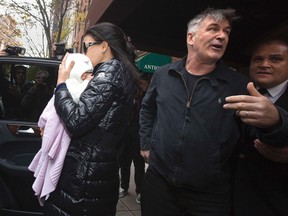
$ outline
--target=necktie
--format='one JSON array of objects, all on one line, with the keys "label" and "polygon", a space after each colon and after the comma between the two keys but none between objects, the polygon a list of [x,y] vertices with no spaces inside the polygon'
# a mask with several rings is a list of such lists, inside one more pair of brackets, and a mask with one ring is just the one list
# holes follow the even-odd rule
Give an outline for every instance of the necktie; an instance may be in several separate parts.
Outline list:
[{"label": "necktie", "polygon": [[259,91],[258,92],[263,95],[269,93],[267,89],[265,88],[261,88],[257,90]]}]

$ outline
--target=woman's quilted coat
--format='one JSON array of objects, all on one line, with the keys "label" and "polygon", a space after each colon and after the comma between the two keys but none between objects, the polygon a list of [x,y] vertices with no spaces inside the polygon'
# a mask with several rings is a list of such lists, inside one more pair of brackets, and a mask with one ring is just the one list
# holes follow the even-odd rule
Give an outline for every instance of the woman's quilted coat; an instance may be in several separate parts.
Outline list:
[{"label": "woman's quilted coat", "polygon": [[114,215],[118,197],[119,182],[118,167],[116,157],[116,146],[121,136],[123,131],[129,122],[133,107],[134,85],[132,77],[118,60],[113,59],[95,67],[94,72],[94,76],[83,93],[80,98],[79,104],[74,103],[72,98],[69,92],[65,86],[55,92],[55,107],[58,114],[72,137],[70,145],[66,157],[61,175],[56,189],[45,203],[44,210],[45,215],[53,216],[62,215],[73,215],[78,216],[91,215],[95,216],[100,215]]}]

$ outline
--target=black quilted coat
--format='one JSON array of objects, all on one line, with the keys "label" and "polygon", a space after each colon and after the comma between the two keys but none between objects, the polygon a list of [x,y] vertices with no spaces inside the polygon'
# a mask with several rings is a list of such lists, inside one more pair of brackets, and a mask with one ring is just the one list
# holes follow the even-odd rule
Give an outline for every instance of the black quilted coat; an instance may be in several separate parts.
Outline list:
[{"label": "black quilted coat", "polygon": [[69,92],[65,86],[55,92],[55,107],[58,114],[72,136],[71,142],[66,156],[64,166],[56,189],[45,203],[44,210],[45,215],[54,216],[60,215],[91,216],[106,216],[115,215],[116,207],[118,199],[119,183],[118,167],[116,159],[116,145],[130,118],[133,106],[134,86],[131,75],[125,69],[118,60],[114,59],[96,66],[94,76],[81,96],[78,105],[74,102]]}]

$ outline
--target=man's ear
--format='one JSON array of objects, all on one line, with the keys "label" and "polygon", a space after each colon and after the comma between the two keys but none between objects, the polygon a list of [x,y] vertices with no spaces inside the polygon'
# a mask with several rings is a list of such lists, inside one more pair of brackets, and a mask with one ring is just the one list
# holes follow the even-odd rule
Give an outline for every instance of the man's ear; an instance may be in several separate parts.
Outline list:
[{"label": "man's ear", "polygon": [[186,43],[187,41],[187,44],[192,45],[194,42],[194,36],[195,34],[191,32],[190,31],[187,35],[186,41],[187,39]]}]

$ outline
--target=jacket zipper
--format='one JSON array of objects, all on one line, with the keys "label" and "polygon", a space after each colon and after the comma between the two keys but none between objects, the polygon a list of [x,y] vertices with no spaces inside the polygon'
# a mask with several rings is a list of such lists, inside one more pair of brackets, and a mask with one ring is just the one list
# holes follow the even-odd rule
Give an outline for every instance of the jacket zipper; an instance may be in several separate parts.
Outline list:
[{"label": "jacket zipper", "polygon": [[190,96],[189,91],[186,83],[182,75],[181,76],[183,81],[185,85],[186,89],[188,93],[188,100],[186,106],[186,108],[190,108],[192,99],[192,97],[194,94],[196,88],[199,82],[204,79],[209,79],[206,77],[202,77],[196,81],[196,82],[192,90],[191,95]]},{"label": "jacket zipper", "polygon": [[[180,75],[183,82],[188,96],[187,99],[186,107],[185,120],[183,125],[182,134],[182,139],[183,141],[184,134],[184,130],[186,126],[186,122],[189,121],[191,121],[190,116],[190,109],[189,109],[191,105],[192,97],[197,86],[200,81],[204,79],[208,79],[206,77],[202,77],[196,81],[190,96],[189,90],[187,86],[187,84],[182,74],[178,72],[176,72]],[[177,186],[176,175],[177,177],[178,170],[178,166],[176,165],[174,175],[174,181],[176,186]],[[181,157],[177,157],[179,158],[176,160],[176,164],[180,161]]]}]

